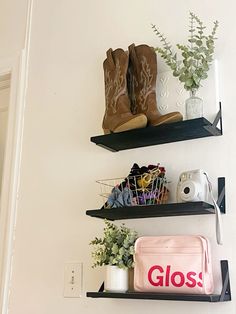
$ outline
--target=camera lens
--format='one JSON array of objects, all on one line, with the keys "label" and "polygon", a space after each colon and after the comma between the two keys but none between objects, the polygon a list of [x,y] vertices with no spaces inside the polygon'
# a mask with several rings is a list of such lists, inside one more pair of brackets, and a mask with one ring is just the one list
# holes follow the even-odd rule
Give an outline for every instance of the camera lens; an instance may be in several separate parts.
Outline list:
[{"label": "camera lens", "polygon": [[184,193],[187,194],[189,194],[190,190],[190,188],[189,187],[185,187],[184,189]]}]

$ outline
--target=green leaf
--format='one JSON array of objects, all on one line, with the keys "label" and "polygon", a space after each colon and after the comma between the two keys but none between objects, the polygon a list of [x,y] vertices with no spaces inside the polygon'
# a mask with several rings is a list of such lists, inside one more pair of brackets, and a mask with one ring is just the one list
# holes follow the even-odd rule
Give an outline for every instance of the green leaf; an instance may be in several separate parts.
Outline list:
[{"label": "green leaf", "polygon": [[197,40],[196,42],[197,46],[201,47],[203,43],[202,40]]},{"label": "green leaf", "polygon": [[180,73],[179,71],[174,71],[173,74],[175,77],[178,77]]},{"label": "green leaf", "polygon": [[210,63],[210,62],[214,61],[213,60],[212,56],[207,56],[206,59],[206,61]]},{"label": "green leaf", "polygon": [[181,82],[185,82],[187,79],[187,77],[183,74],[181,75],[180,75],[179,79]]},{"label": "green leaf", "polygon": [[122,255],[126,254],[125,253],[125,248],[123,247],[122,246],[119,250],[119,254]]},{"label": "green leaf", "polygon": [[207,63],[203,63],[203,67],[204,71],[208,71],[209,69],[209,67]]},{"label": "green leaf", "polygon": [[207,78],[208,77],[207,73],[203,73],[201,76],[201,80],[202,78],[203,80]]},{"label": "green leaf", "polygon": [[185,84],[187,87],[191,87],[193,84],[194,83],[192,79],[190,79],[190,78],[186,80]]},{"label": "green leaf", "polygon": [[184,72],[185,72],[187,68],[185,67],[182,67],[179,71],[181,76]]},{"label": "green leaf", "polygon": [[194,73],[193,76],[193,80],[196,85],[199,85],[201,79],[199,78],[197,74]]}]

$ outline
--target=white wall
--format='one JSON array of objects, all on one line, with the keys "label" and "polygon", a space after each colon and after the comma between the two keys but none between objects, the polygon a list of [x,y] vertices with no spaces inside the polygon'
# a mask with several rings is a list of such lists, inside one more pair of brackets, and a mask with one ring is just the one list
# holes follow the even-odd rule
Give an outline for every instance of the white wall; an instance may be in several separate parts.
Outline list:
[{"label": "white wall", "polygon": [[27,6],[28,0],[15,1],[13,0],[1,0],[0,5],[1,12],[0,27],[0,34],[1,38],[0,43],[0,57],[3,58],[7,57],[8,58],[14,56],[20,52],[23,47],[24,43],[25,35],[26,19],[27,11]]},{"label": "white wall", "polygon": [[2,178],[4,162],[4,156],[5,148],[6,136],[7,128],[8,116],[9,96],[10,89],[9,87],[1,90],[0,91],[0,190],[1,192]]},{"label": "white wall", "polygon": [[[80,261],[84,263],[84,290],[96,291],[102,280],[102,274],[99,269],[92,270],[88,243],[93,237],[101,232],[103,225],[102,221],[85,216],[85,209],[99,207],[98,187],[94,184],[96,179],[126,175],[134,161],[143,164],[161,162],[167,169],[174,183],[181,171],[188,169],[204,168],[215,182],[218,176],[227,176],[227,215],[223,216],[224,234],[224,247],[215,246],[214,217],[182,217],[126,221],[127,226],[136,228],[140,235],[151,235],[191,233],[196,234],[202,233],[212,239],[214,263],[216,269],[220,259],[229,259],[233,299],[236,292],[235,265],[236,254],[234,248],[236,237],[234,205],[236,201],[235,157],[236,153],[234,134],[235,130],[234,77],[236,44],[233,28],[236,6],[234,1],[200,1],[186,0],[158,2],[153,0],[127,1],[123,0],[77,1],[35,0],[34,9],[28,91],[25,123],[19,203],[10,305],[10,314],[56,314],[129,313],[152,313],[156,311],[167,314],[177,313],[234,314],[236,305],[235,301],[219,304],[155,301],[89,299],[84,296],[79,299],[63,299],[63,279],[64,263],[70,261]],[[179,42],[187,35],[188,13],[191,9],[208,22],[217,17],[220,23],[216,54],[221,64],[222,96],[224,116],[224,136],[219,138],[211,138],[113,153],[100,148],[89,142],[90,136],[101,133],[101,122],[104,111],[104,92],[102,64],[107,48],[126,47],[133,42],[157,45],[157,39],[151,30],[150,23],[156,23],[169,37],[172,42]]]}]

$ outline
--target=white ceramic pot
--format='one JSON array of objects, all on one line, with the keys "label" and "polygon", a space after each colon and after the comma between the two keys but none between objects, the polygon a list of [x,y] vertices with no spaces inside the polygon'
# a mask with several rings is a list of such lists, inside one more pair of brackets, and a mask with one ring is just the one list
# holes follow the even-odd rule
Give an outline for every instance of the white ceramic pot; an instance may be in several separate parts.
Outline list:
[{"label": "white ceramic pot", "polygon": [[112,266],[109,265],[105,266],[105,287],[104,285],[105,291],[114,292],[126,292],[128,289],[128,269],[122,269],[116,266]]}]

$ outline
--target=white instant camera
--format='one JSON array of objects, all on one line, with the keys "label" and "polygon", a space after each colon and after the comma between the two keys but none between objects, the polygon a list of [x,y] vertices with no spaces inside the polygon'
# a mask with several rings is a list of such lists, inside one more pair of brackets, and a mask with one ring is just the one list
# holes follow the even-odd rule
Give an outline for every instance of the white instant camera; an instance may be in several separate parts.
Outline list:
[{"label": "white instant camera", "polygon": [[195,170],[183,172],[180,176],[179,179],[177,186],[177,203],[186,202],[203,201],[208,202],[209,192],[209,187],[207,179],[207,176],[205,175],[203,170],[199,169]]}]

